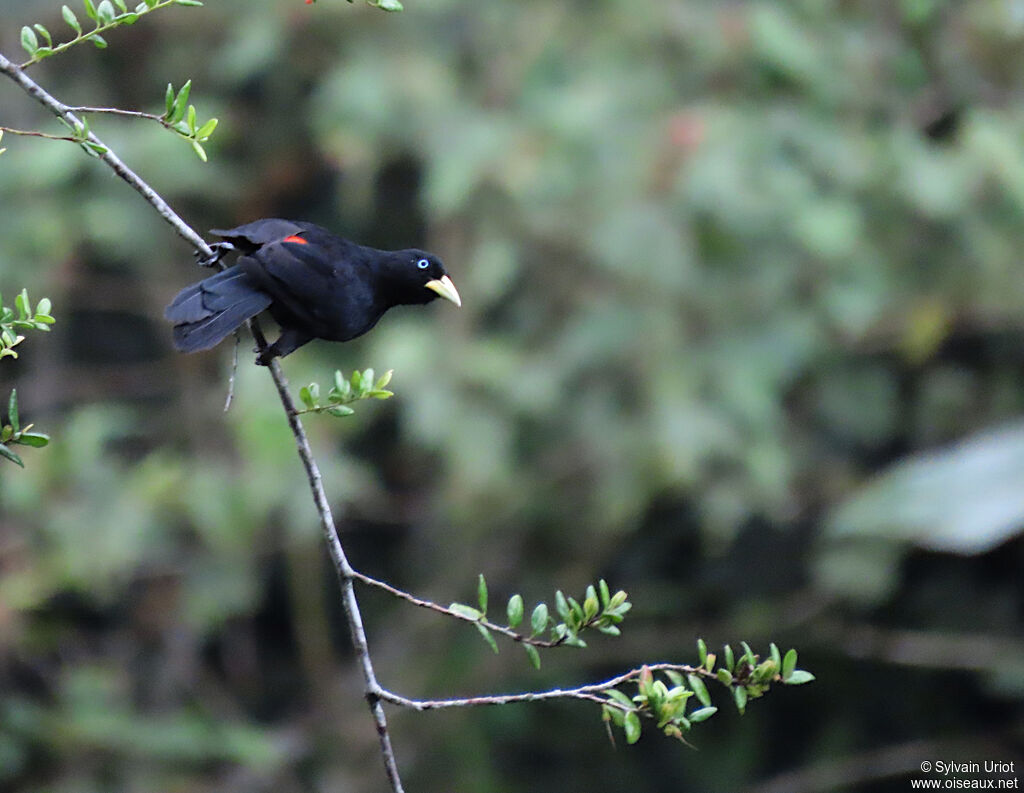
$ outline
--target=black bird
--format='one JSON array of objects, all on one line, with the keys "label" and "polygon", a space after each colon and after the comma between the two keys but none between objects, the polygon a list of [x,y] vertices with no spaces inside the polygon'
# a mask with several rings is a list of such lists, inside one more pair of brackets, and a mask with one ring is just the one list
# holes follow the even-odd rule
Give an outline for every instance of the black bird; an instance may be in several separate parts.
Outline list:
[{"label": "black bird", "polygon": [[228,230],[211,230],[227,242],[214,244],[215,256],[200,262],[210,267],[233,250],[241,254],[236,264],[180,291],[165,311],[165,317],[173,323],[174,348],[187,353],[211,348],[245,322],[267,308],[280,327],[280,337],[257,357],[257,364],[266,365],[272,358],[286,355],[315,338],[337,341],[347,341],[370,331],[388,309],[396,305],[428,303],[440,296],[461,307],[461,298],[439,258],[418,249],[384,251],[352,243],[312,223],[267,218]]}]

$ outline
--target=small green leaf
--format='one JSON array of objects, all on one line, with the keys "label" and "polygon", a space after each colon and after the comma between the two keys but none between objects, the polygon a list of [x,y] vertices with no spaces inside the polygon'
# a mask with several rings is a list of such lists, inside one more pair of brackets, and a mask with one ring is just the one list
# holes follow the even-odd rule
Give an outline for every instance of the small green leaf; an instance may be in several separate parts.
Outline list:
[{"label": "small green leaf", "polygon": [[707,646],[705,642],[701,637],[697,641],[697,647],[700,666],[704,666],[706,662],[708,653],[707,650]]},{"label": "small green leaf", "polygon": [[752,678],[756,681],[764,682],[770,680],[776,672],[777,668],[773,660],[769,658],[762,662],[753,669]]},{"label": "small green leaf", "polygon": [[641,733],[641,725],[639,717],[635,711],[631,711],[625,714],[623,726],[627,744],[634,744],[639,740]]},{"label": "small green leaf", "polygon": [[782,659],[780,651],[777,645],[773,641],[770,645],[770,656],[775,666],[776,670],[780,670],[782,667]]},{"label": "small green leaf", "polygon": [[495,654],[499,654],[499,649],[495,640],[490,631],[481,623],[477,622],[476,626],[481,635],[491,648]]},{"label": "small green leaf", "polygon": [[175,0],[175,4],[184,6],[197,7],[202,7],[203,3],[198,0]]},{"label": "small green leaf", "polygon": [[164,118],[169,120],[174,106],[175,95],[172,84],[168,82],[165,94],[165,111]]},{"label": "small green leaf", "polygon": [[74,12],[65,4],[62,8],[62,14],[65,21],[77,34],[81,34],[82,28],[78,19]]},{"label": "small green leaf", "polygon": [[299,391],[299,397],[301,402],[308,408],[313,408],[315,405],[309,386],[302,386]]},{"label": "small green leaf", "polygon": [[20,426],[17,395],[16,389],[11,391],[8,406],[8,419],[15,434],[20,431]]},{"label": "small green leaf", "polygon": [[694,674],[687,674],[687,681],[690,688],[694,693],[702,705],[706,706],[710,706],[711,700],[709,693],[703,681],[700,677]]},{"label": "small green leaf", "polygon": [[730,645],[726,644],[724,648],[724,657],[725,665],[729,672],[732,673],[735,667],[735,660],[733,651]]},{"label": "small green leaf", "polygon": [[559,589],[555,594],[555,601],[556,611],[562,620],[567,621],[569,617],[569,605],[563,593]]},{"label": "small green leaf", "polygon": [[194,105],[189,105],[187,112],[187,124],[190,132],[194,137],[197,131],[196,127],[197,123],[197,113]]},{"label": "small green leaf", "polygon": [[171,112],[167,119],[170,123],[174,124],[184,119],[187,110],[191,87],[191,78],[180,89],[173,102]]},{"label": "small green leaf", "polygon": [[467,605],[458,603],[453,603],[449,606],[449,610],[461,616],[475,621],[480,619],[481,613],[476,609]]},{"label": "small green leaf", "polygon": [[480,608],[481,614],[486,614],[488,605],[488,592],[485,578],[483,574],[479,574],[478,579],[478,601]]},{"label": "small green leaf", "polygon": [[199,158],[204,163],[208,161],[208,158],[204,148],[198,141],[192,139],[191,144],[193,149]]},{"label": "small green leaf", "polygon": [[339,406],[330,407],[325,411],[329,414],[336,417],[344,417],[354,415],[355,411],[351,407],[339,405]]},{"label": "small green leaf", "polygon": [[717,670],[716,675],[717,679],[724,685],[728,686],[732,686],[732,675],[724,668],[720,668]]},{"label": "small green leaf", "polygon": [[392,369],[387,371],[375,382],[374,387],[375,390],[384,390],[390,382],[393,376],[394,370]]},{"label": "small green leaf", "polygon": [[33,25],[33,26],[38,33],[44,38],[48,46],[52,48],[52,38],[49,32],[43,25],[37,23]]},{"label": "small green leaf", "polygon": [[108,46],[106,40],[98,34],[93,34],[87,38],[99,49],[104,49]]},{"label": "small green leaf", "polygon": [[96,11],[99,18],[103,23],[108,24],[114,21],[117,14],[110,0],[102,0],[96,7]]},{"label": "small green leaf", "polygon": [[32,56],[35,54],[39,47],[38,41],[36,35],[30,27],[26,26],[21,29],[21,43],[24,49]]},{"label": "small green leaf", "polygon": [[798,657],[797,651],[794,649],[790,649],[785,655],[782,666],[781,676],[784,682],[789,680],[796,668]]},{"label": "small green leaf", "polygon": [[361,389],[365,392],[370,390],[373,388],[375,373],[373,368],[366,368],[361,375]]},{"label": "small green leaf", "polygon": [[5,445],[0,442],[0,456],[5,458],[24,468],[24,464],[19,456]]},{"label": "small green leaf", "polygon": [[384,389],[380,390],[371,390],[365,395],[370,398],[381,400],[388,399],[394,396],[394,392]]},{"label": "small green leaf", "polygon": [[49,436],[43,433],[23,432],[18,439],[18,443],[36,448],[42,448],[49,444],[50,440]]},{"label": "small green leaf", "polygon": [[816,678],[811,672],[804,670],[794,670],[784,681],[786,685],[799,685],[814,681]]},{"label": "small green leaf", "polygon": [[707,706],[691,712],[688,717],[689,721],[693,723],[699,723],[705,721],[716,713],[717,713],[718,708],[713,706]]},{"label": "small green leaf", "polygon": [[83,0],[83,3],[87,16],[91,19],[95,21],[99,21],[97,12],[93,0]]},{"label": "small green leaf", "polygon": [[216,128],[218,124],[218,119],[214,118],[211,118],[196,131],[196,138],[201,141],[207,140]]},{"label": "small green leaf", "polygon": [[623,728],[625,712],[616,708],[615,708],[604,705],[602,707],[602,719],[607,722],[609,721],[619,728]]},{"label": "small green leaf", "polygon": [[45,315],[49,315],[52,307],[50,299],[44,297],[38,302],[36,309],[36,316]]},{"label": "small green leaf", "polygon": [[609,588],[606,581],[600,578],[598,587],[599,591],[601,604],[603,609],[608,609],[611,598]]},{"label": "small green leaf", "polygon": [[741,715],[744,714],[748,698],[748,694],[745,688],[741,686],[737,686],[733,690],[734,701],[738,711]]},{"label": "small green leaf", "polygon": [[532,635],[537,635],[541,633],[546,629],[548,621],[548,606],[544,603],[539,603],[532,612],[531,619],[531,623]]},{"label": "small green leaf", "polygon": [[522,596],[517,593],[512,596],[508,602],[506,612],[507,612],[508,626],[513,629],[518,627],[521,623],[524,615],[524,602]]},{"label": "small green leaf", "polygon": [[611,699],[625,707],[631,710],[635,708],[635,704],[628,696],[618,689],[612,688],[604,691],[609,697]]},{"label": "small green leaf", "polygon": [[523,644],[525,651],[531,663],[536,670],[541,669],[541,661],[539,653],[534,645],[527,644]]}]

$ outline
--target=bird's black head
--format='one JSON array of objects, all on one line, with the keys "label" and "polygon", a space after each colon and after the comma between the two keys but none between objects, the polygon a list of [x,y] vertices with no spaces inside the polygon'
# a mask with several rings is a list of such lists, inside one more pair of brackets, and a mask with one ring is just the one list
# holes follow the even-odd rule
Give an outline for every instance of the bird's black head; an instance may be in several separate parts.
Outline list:
[{"label": "bird's black head", "polygon": [[452,302],[457,306],[461,306],[461,298],[454,284],[448,275],[441,260],[432,254],[416,249],[407,249],[392,253],[387,269],[387,280],[393,296],[398,303],[411,304],[428,303],[439,296]]}]

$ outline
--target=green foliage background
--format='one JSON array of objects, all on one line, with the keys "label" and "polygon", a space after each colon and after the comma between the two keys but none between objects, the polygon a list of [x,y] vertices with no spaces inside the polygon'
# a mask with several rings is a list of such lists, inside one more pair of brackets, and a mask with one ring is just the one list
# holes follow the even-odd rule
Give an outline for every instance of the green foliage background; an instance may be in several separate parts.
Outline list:
[{"label": "green foliage background", "polygon": [[[756,702],[743,719],[724,712],[694,732],[699,753],[653,736],[611,751],[596,711],[573,703],[393,717],[397,751],[409,790],[566,791],[906,790],[922,759],[1024,759],[1024,587],[1020,573],[1024,494],[1024,308],[1023,11],[1012,0],[826,0],[657,3],[411,0],[401,15],[331,0],[216,0],[203,9],[171,8],[109,35],[109,50],[81,46],[32,70],[64,102],[162,111],[164,85],[190,79],[200,118],[220,117],[206,164],[159,126],[96,118],[91,127],[199,229],[276,215],[314,220],[371,245],[426,247],[445,258],[465,306],[393,311],[368,338],[346,345],[313,344],[284,362],[294,387],[339,368],[395,369],[395,400],[359,406],[356,418],[307,422],[356,567],[442,602],[470,600],[480,571],[497,599],[517,590],[538,601],[604,576],[636,604],[622,638],[547,654],[540,674],[512,647],[495,658],[474,632],[366,592],[370,640],[384,684],[409,695],[444,696],[595,681],[644,660],[693,660],[693,639],[795,644],[819,682]],[[138,197],[75,146],[6,136],[0,166],[0,290],[51,296],[58,325],[0,364],[0,394],[17,385],[23,419],[47,428],[55,442],[24,454],[27,470],[0,466],[0,790],[380,790],[383,782],[314,514],[271,383],[242,350],[236,406],[221,414],[229,354],[173,355],[161,308],[196,272],[188,249]],[[61,25],[58,3],[9,0],[0,11],[0,50],[16,58],[21,24]],[[60,132],[8,81],[0,81],[0,124]]]}]

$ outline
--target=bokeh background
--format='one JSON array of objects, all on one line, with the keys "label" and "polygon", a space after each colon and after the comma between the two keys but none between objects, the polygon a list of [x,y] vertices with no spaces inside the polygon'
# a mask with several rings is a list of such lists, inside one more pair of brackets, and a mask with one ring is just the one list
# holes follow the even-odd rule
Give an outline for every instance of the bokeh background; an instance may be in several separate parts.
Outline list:
[{"label": "bokeh background", "polygon": [[[695,639],[797,646],[816,684],[773,692],[741,718],[728,707],[691,735],[696,751],[650,732],[636,747],[610,747],[597,710],[580,702],[391,716],[398,759],[409,791],[906,791],[923,760],[1024,760],[1024,363],[1024,4],[1018,0],[851,0],[619,2],[612,0],[410,0],[401,15],[333,0],[211,0],[204,9],[170,8],[111,34],[104,52],[85,45],[33,68],[32,75],[65,102],[161,111],[165,85],[192,79],[199,118],[220,118],[206,164],[159,126],[95,118],[92,127],[196,228],[224,227],[270,215],[309,219],[371,245],[428,248],[445,258],[465,305],[394,310],[369,337],[342,346],[316,342],[284,361],[293,387],[357,367],[394,368],[394,400],[360,404],[355,418],[307,422],[351,559],[358,568],[441,603],[472,600],[481,571],[496,603],[519,591],[530,604],[605,577],[636,603],[622,638],[596,637],[588,650],[547,652],[540,673],[511,645],[495,657],[473,631],[371,592],[361,592],[377,669],[385,685],[410,696],[440,697],[594,682],[647,660],[693,661]],[[197,273],[188,246],[133,192],[75,145],[6,136],[0,166],[0,292],[51,296],[58,322],[51,335],[29,334],[17,361],[0,361],[0,393],[18,387],[23,418],[54,435],[50,448],[25,451],[26,471],[0,462],[0,791],[380,791],[385,783],[310,498],[271,382],[242,345],[235,406],[223,414],[230,349],[187,357],[173,354],[161,307]],[[57,1],[3,0],[0,49],[15,59],[21,25],[39,21],[64,36]],[[0,80],[0,124],[61,132],[31,100]]]}]

